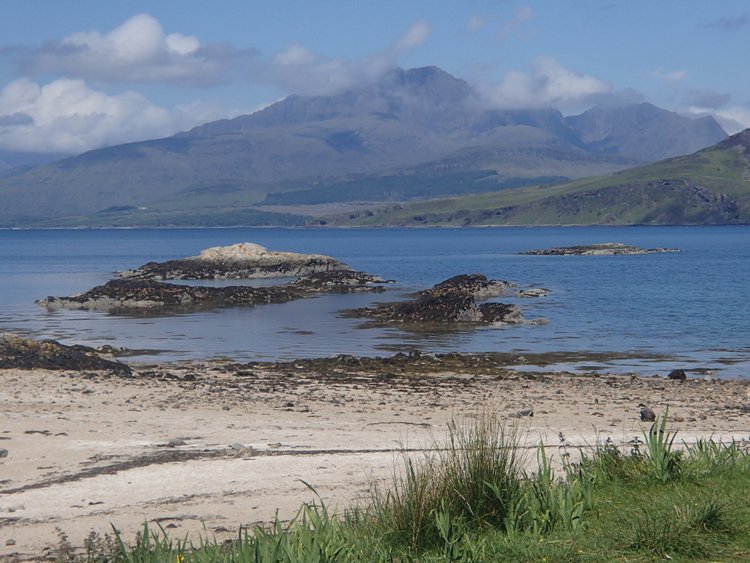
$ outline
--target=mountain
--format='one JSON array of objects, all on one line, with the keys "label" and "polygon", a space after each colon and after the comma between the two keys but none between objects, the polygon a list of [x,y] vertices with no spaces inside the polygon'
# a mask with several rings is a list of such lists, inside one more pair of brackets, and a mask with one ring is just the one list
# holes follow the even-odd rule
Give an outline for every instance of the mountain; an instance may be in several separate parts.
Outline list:
[{"label": "mountain", "polygon": [[[598,110],[571,119],[552,109],[514,110],[501,111],[486,107],[469,84],[433,66],[408,70],[396,69],[374,82],[331,96],[306,97],[293,95],[251,115],[217,121],[165,138],[108,147],[41,166],[0,179],[0,195],[5,203],[0,210],[0,226],[209,224],[213,225],[295,223],[304,221],[304,210],[294,209],[297,218],[276,213],[290,211],[290,206],[371,201],[407,201],[414,198],[482,192],[534,183],[553,183],[618,170],[680,151],[688,143],[705,147],[726,136],[716,123],[688,119],[651,106],[644,126],[628,132],[628,112],[638,112],[640,106]],[[647,151],[638,151],[643,135],[658,137],[661,141]]]},{"label": "mountain", "polygon": [[367,226],[420,225],[591,225],[596,224],[619,225],[645,224],[658,225],[750,224],[750,128],[712,146],[689,155],[677,157],[603,176],[583,179],[554,186],[539,186],[493,192],[481,195],[433,200],[428,202],[391,206],[330,217],[318,221],[330,225]]}]

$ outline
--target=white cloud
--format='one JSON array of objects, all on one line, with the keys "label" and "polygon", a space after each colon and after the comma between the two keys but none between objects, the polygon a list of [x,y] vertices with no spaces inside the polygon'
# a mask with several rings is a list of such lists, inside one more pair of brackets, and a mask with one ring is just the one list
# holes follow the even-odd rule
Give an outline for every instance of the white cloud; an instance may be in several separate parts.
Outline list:
[{"label": "white cloud", "polygon": [[292,44],[272,57],[268,63],[256,61],[252,68],[252,79],[265,81],[280,86],[283,90],[303,95],[327,95],[336,93],[359,84],[367,83],[377,79],[396,66],[396,59],[402,52],[418,47],[428,40],[433,30],[426,21],[417,21],[397,40],[385,50],[358,59],[336,58],[327,58],[311,52],[302,45]]},{"label": "white cloud", "polygon": [[665,71],[663,68],[659,67],[652,72],[653,76],[654,76],[668,83],[676,83],[682,81],[686,77],[688,73],[686,69],[682,69],[671,71]]},{"label": "white cloud", "polygon": [[478,31],[486,27],[487,23],[487,19],[485,16],[477,15],[473,15],[466,21],[465,27],[468,32],[473,33]]},{"label": "white cloud", "polygon": [[408,31],[396,42],[393,48],[396,52],[399,52],[419,46],[425,43],[429,38],[432,32],[431,26],[426,21],[418,21],[412,25]]},{"label": "white cloud", "polygon": [[503,41],[509,38],[514,33],[519,32],[524,28],[525,24],[533,19],[534,15],[532,8],[526,5],[520,5],[517,8],[513,18],[504,23],[499,31],[498,36]]},{"label": "white cloud", "polygon": [[123,83],[152,83],[161,82],[192,86],[212,85],[224,80],[230,69],[232,58],[238,54],[223,46],[211,45],[202,45],[196,37],[174,33],[167,35],[158,20],[147,14],[137,14],[106,34],[95,31],[78,32],[46,45],[32,52],[25,63],[24,70],[31,74],[48,74],[63,75],[69,78],[93,79]]},{"label": "white cloud", "polygon": [[88,87],[83,80],[59,79],[43,85],[24,78],[13,81],[0,91],[0,116],[25,116],[22,118],[0,120],[0,148],[18,151],[67,153],[71,154],[109,145],[163,136],[227,115],[203,104],[194,104],[168,109],[157,106],[138,93],[130,91],[113,96]]},{"label": "white cloud", "polygon": [[304,47],[298,44],[292,44],[283,51],[279,53],[273,58],[273,62],[284,66],[308,64],[315,62],[319,58]]},{"label": "white cloud", "polygon": [[480,86],[480,92],[491,105],[501,108],[510,108],[551,107],[562,108],[566,106],[580,104],[593,97],[613,92],[611,85],[590,75],[580,74],[565,68],[554,59],[549,57],[539,57],[532,62],[529,72],[514,70],[508,72],[499,84]]}]

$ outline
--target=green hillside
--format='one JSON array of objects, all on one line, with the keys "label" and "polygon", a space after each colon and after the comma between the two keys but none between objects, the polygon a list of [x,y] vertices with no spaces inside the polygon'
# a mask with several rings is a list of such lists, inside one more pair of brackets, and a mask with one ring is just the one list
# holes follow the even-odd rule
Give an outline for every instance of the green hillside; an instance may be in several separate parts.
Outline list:
[{"label": "green hillside", "polygon": [[750,223],[750,130],[746,130],[711,147],[686,156],[674,158],[608,175],[583,179],[553,186],[540,186],[498,191],[479,195],[442,199],[364,211],[323,219],[328,225],[434,225],[574,225],[607,224],[725,224]]}]

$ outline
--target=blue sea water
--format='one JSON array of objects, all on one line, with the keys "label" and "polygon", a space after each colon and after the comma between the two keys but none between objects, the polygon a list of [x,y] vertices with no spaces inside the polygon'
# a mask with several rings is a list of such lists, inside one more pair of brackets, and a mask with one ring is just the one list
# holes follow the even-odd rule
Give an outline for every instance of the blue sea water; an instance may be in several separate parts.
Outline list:
[{"label": "blue sea water", "polygon": [[[448,229],[274,229],[12,230],[0,231],[0,331],[13,331],[37,337],[96,346],[104,344],[161,351],[132,359],[142,361],[230,357],[238,360],[298,358],[338,354],[387,355],[399,350],[530,353],[551,351],[636,353],[638,359],[618,359],[598,365],[566,365],[559,368],[585,370],[599,369],[661,373],[676,367],[696,370],[713,369],[722,377],[750,377],[750,226],[728,227],[639,227]],[[82,292],[111,278],[115,270],[196,254],[206,247],[252,241],[274,250],[329,254],[359,269],[398,281],[387,293],[376,295],[329,295],[282,304],[155,317],[121,317],[99,312],[46,310],[34,304],[36,299]],[[436,334],[414,334],[395,328],[361,328],[360,320],[341,317],[340,310],[396,299],[456,274],[476,272],[515,282],[520,287],[545,287],[552,291],[548,297],[533,299],[502,298],[520,304],[527,318],[546,318],[549,324],[470,329]],[[674,247],[679,253],[636,256],[525,256],[518,253],[530,249],[617,241],[644,247]]]}]

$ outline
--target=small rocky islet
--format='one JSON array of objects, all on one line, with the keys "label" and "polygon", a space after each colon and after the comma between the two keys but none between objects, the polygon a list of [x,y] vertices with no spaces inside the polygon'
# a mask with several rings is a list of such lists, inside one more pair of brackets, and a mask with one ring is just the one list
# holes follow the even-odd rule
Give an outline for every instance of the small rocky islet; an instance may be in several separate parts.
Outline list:
[{"label": "small rocky islet", "polygon": [[506,289],[516,285],[505,280],[491,280],[481,274],[462,274],[439,283],[427,290],[418,292],[411,300],[377,305],[373,307],[355,309],[348,312],[350,316],[363,317],[382,324],[396,323],[404,326],[463,323],[479,323],[495,325],[518,324],[526,322],[520,308],[515,305],[496,302],[476,303],[480,300],[503,295]]},{"label": "small rocky islet", "polygon": [[522,251],[522,255],[564,256],[568,255],[587,256],[640,255],[662,253],[672,253],[679,252],[679,249],[667,248],[653,248],[647,249],[621,243],[599,243],[601,244],[579,245],[564,247],[555,247],[546,249]]},{"label": "small rocky islet", "polygon": [[[368,273],[355,271],[347,265],[328,256],[269,251],[254,243],[242,243],[225,247],[213,247],[202,252],[200,256],[168,261],[163,263],[151,262],[136,269],[119,272],[118,278],[79,294],[65,297],[47,297],[36,302],[49,309],[88,309],[119,313],[167,310],[190,310],[287,302],[322,293],[380,292],[385,290],[386,281]],[[159,280],[212,280],[274,278],[298,277],[284,284],[257,287],[246,285],[218,286],[175,284]]]}]

